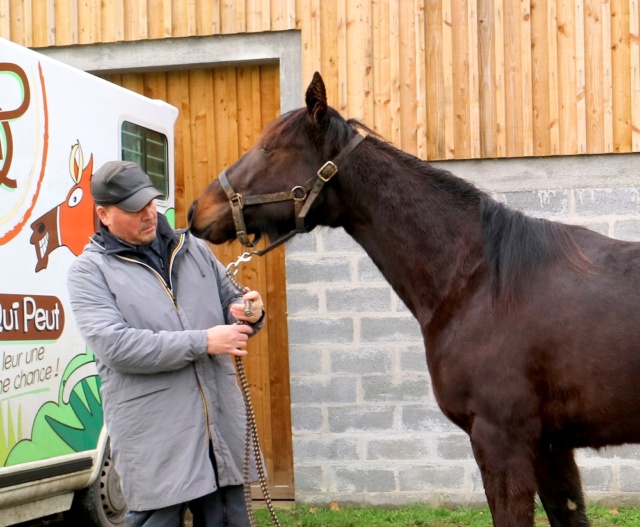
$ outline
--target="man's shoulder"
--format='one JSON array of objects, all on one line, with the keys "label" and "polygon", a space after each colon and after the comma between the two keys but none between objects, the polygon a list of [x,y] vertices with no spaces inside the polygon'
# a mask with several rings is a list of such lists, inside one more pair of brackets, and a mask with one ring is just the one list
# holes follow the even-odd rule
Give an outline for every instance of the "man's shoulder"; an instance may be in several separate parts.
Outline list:
[{"label": "man's shoulder", "polygon": [[94,239],[91,239],[85,246],[80,254],[75,258],[71,264],[71,268],[76,267],[80,267],[86,265],[90,265],[96,262],[97,258],[104,256],[104,247],[96,243]]},{"label": "man's shoulder", "polygon": [[190,232],[186,229],[178,231],[179,233],[184,234],[185,240],[185,245],[189,247],[196,247],[200,250],[202,250],[208,253],[213,254],[210,249],[207,243],[203,240],[195,236]]},{"label": "man's shoulder", "polygon": [[200,255],[207,263],[207,265],[215,269],[218,267],[222,267],[222,263],[218,259],[211,249],[207,242],[201,239],[196,237],[191,233],[187,231],[185,233],[185,238],[184,247],[189,251],[196,255]]}]

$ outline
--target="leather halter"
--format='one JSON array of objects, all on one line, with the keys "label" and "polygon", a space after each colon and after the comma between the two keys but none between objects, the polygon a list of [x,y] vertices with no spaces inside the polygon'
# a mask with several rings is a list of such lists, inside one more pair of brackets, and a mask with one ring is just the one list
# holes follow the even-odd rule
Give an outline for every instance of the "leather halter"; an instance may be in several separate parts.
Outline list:
[{"label": "leather halter", "polygon": [[295,186],[293,190],[252,196],[244,196],[235,192],[228,181],[225,171],[221,172],[218,179],[230,202],[236,231],[236,236],[245,247],[254,247],[254,243],[248,237],[242,210],[246,206],[292,200],[294,201],[296,228],[277,240],[261,251],[252,251],[260,256],[290,239],[296,234],[308,232],[305,226],[305,219],[313,203],[326,183],[338,172],[339,167],[345,159],[360,143],[365,137],[356,132],[356,134],[342,151],[332,161],[327,161],[317,172],[315,176],[309,180],[302,186]]}]

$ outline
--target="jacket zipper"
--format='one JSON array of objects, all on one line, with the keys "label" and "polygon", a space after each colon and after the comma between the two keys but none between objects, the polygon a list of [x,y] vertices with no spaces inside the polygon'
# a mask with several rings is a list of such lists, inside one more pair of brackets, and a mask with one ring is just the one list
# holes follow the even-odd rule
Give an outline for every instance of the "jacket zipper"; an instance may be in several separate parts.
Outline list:
[{"label": "jacket zipper", "polygon": [[[211,440],[209,428],[209,414],[206,402],[206,398],[202,387],[199,381],[196,372],[196,378],[198,382],[198,386],[202,400],[205,418],[205,433],[207,444],[208,446]],[[168,273],[171,292],[173,288],[172,283],[172,269],[175,258],[180,248],[184,245],[184,239],[186,235],[182,234],[179,242],[174,249],[171,255],[169,263],[169,273]],[[195,369],[195,363],[194,366]]]},{"label": "jacket zipper", "polygon": [[[177,254],[184,244],[185,235],[181,234],[180,239],[170,256],[168,273],[169,279],[169,284],[167,284],[162,276],[153,268],[147,264],[136,259],[120,255],[115,255],[120,259],[144,266],[154,274],[172,301],[173,305],[177,310],[177,301],[173,293],[172,276],[172,268]],[[204,391],[199,381],[198,380],[198,385],[203,405],[205,417],[205,428],[207,444],[209,444],[211,438],[209,428],[209,414],[206,402]]]},{"label": "jacket zipper", "polygon": [[147,264],[136,259],[120,255],[116,255],[119,259],[134,263],[142,266],[146,268],[155,275],[158,280],[170,298],[176,309],[177,307],[176,300],[171,289],[162,277],[157,271]]},{"label": "jacket zipper", "polygon": [[168,274],[169,280],[169,284],[166,283],[164,279],[154,268],[143,262],[134,258],[120,255],[114,255],[122,260],[123,260],[138,264],[143,266],[153,273],[159,281],[162,286],[171,299],[175,307],[177,307],[177,301],[173,293],[172,276],[172,269],[177,252],[181,249],[184,244],[184,234],[182,234],[178,243],[172,252],[169,263]]}]

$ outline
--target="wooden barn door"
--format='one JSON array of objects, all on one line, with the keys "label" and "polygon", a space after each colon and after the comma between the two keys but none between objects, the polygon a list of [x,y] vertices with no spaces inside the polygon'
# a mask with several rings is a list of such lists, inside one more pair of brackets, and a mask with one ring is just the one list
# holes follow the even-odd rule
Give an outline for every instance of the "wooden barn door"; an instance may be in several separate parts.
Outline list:
[{"label": "wooden barn door", "polygon": [[[277,64],[239,68],[223,68],[106,76],[108,80],[149,97],[165,100],[180,109],[175,131],[176,227],[186,227],[186,212],[192,201],[217,174],[236,160],[254,144],[258,133],[265,125],[279,115],[279,74]],[[273,499],[294,499],[287,325],[284,250],[279,248],[242,266],[237,276],[244,285],[260,291],[266,303],[267,321],[264,329],[249,342],[249,355],[245,360],[262,448],[269,476],[269,487]],[[211,248],[224,265],[234,261],[243,251],[242,245],[235,243]],[[254,498],[261,499],[262,495],[257,484],[253,490]]]}]

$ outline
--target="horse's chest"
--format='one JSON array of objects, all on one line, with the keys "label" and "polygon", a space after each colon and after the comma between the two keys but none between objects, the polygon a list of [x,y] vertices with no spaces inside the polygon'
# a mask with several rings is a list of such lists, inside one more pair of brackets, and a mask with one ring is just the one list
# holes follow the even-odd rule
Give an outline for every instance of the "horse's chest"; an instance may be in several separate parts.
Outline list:
[{"label": "horse's chest", "polygon": [[506,344],[504,338],[497,338],[494,333],[478,331],[471,334],[462,331],[444,341],[435,340],[430,347],[429,338],[425,340],[427,348],[427,361],[432,380],[433,391],[440,407],[449,418],[464,429],[468,428],[472,416],[488,412],[496,415],[520,405],[527,406],[532,396],[526,368],[526,350],[520,346]]}]

